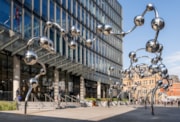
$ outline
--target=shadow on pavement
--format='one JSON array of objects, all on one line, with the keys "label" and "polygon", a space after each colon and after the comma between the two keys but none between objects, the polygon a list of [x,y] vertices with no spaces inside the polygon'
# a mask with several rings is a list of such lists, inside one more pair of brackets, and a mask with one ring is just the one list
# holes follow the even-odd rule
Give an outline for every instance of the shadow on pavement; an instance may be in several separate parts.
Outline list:
[{"label": "shadow on pavement", "polygon": [[111,117],[110,118],[101,120],[100,122],[180,122],[180,108],[174,107],[156,107],[154,108],[155,116],[151,115],[151,109],[149,106],[146,110],[144,107],[140,107],[135,110],[131,111],[130,112],[115,116]]},{"label": "shadow on pavement", "polygon": [[[153,117],[151,114],[151,109],[149,108],[145,109],[144,107],[137,107],[137,108],[133,110],[126,113],[120,113],[115,115],[115,114],[107,118],[108,114],[106,117],[103,117],[107,119],[99,119],[99,122],[180,122],[180,108],[170,107],[155,107],[155,114]],[[49,115],[47,116],[43,115],[43,111],[41,114],[42,115],[27,115],[12,113],[0,112],[0,122],[92,122],[96,121],[96,119],[88,120],[84,117],[83,119],[85,120],[79,119],[75,119],[59,117],[52,117],[53,113],[49,112]],[[115,109],[117,110],[121,111],[121,107],[119,107]],[[101,116],[101,113],[98,113],[96,117],[99,118],[97,117]],[[79,111],[81,110],[76,110]],[[71,115],[72,117],[72,112]],[[104,114],[103,116],[105,116]],[[108,109],[107,110],[108,112]],[[112,110],[113,112],[113,109]]]}]

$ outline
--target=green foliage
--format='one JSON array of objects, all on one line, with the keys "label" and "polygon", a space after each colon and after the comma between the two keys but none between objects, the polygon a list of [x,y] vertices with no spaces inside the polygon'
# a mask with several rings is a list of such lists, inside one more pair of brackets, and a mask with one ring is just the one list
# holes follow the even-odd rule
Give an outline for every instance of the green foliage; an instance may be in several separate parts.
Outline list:
[{"label": "green foliage", "polygon": [[11,110],[16,110],[16,102],[4,101],[0,101],[0,111]]}]

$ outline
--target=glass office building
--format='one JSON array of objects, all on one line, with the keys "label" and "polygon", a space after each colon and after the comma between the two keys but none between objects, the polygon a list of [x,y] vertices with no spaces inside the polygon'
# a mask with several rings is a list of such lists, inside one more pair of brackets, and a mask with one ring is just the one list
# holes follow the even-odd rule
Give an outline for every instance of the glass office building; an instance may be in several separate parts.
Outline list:
[{"label": "glass office building", "polygon": [[[38,36],[43,36],[43,27],[47,21],[52,21],[57,23],[63,27],[67,32],[74,25],[80,30],[80,34],[83,38],[88,39],[96,38],[96,41],[94,41],[91,48],[87,47],[82,39],[78,37],[75,40],[78,44],[74,50],[70,48],[67,40],[60,34],[59,30],[52,28],[48,30],[48,37],[55,43],[56,54],[52,55],[41,49],[38,48],[36,44],[32,46],[33,50],[38,54],[39,60],[46,64],[47,74],[39,78],[39,84],[37,88],[33,89],[33,93],[36,93],[37,97],[43,101],[43,94],[49,94],[53,89],[54,93],[53,96],[55,99],[60,89],[64,94],[73,95],[80,94],[81,97],[93,97],[98,98],[107,97],[107,91],[110,85],[110,82],[120,82],[121,76],[118,71],[122,69],[122,39],[117,36],[105,36],[96,32],[96,26],[99,24],[110,24],[115,32],[121,31],[122,18],[121,11],[121,6],[117,0],[1,0],[0,3],[0,100],[14,100],[17,88],[20,88],[21,96],[22,94],[23,100],[28,90],[28,80],[36,75],[41,68],[40,65],[36,64],[31,66],[24,63],[23,59],[23,55],[26,49],[26,43],[30,38]],[[110,66],[116,67],[114,71],[109,73],[108,70]]]}]

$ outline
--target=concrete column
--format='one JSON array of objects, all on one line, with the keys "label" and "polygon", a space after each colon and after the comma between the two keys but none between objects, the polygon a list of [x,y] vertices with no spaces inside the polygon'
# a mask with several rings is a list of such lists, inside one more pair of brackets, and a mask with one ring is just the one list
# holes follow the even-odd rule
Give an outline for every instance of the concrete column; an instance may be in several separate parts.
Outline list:
[{"label": "concrete column", "polygon": [[99,80],[97,83],[97,98],[100,99],[101,97],[101,82]]},{"label": "concrete column", "polygon": [[58,100],[59,90],[59,72],[56,68],[54,71],[54,100],[57,101]]},{"label": "concrete column", "polygon": [[14,56],[13,59],[13,99],[14,101],[16,97],[16,93],[17,89],[21,88],[20,87],[20,61],[17,56]]},{"label": "concrete column", "polygon": [[84,100],[85,92],[85,84],[84,77],[81,76],[80,79],[80,100]]}]

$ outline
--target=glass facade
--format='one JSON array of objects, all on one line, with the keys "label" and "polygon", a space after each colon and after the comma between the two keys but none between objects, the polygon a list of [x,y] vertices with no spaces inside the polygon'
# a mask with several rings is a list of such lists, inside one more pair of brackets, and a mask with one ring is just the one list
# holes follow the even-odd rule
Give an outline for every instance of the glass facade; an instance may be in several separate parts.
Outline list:
[{"label": "glass facade", "polygon": [[[70,49],[68,45],[68,41],[60,35],[60,31],[53,28],[48,30],[47,36],[54,41],[56,52],[69,60],[84,65],[76,68],[67,68],[63,66],[73,65],[71,63],[67,65],[66,61],[58,60],[57,59],[57,63],[51,62],[46,64],[55,67],[59,67],[60,71],[65,69],[66,72],[70,73],[73,77],[82,76],[85,78],[86,82],[90,82],[99,81],[105,84],[109,84],[109,77],[115,82],[119,82],[121,78],[120,77],[119,70],[122,69],[122,42],[121,38],[113,36],[106,36],[96,33],[96,26],[99,24],[111,24],[115,32],[121,31],[121,23],[122,19],[121,14],[121,7],[117,0],[110,0],[106,1],[102,0],[21,0],[1,0],[0,5],[3,6],[0,10],[0,23],[15,31],[16,32],[21,34],[23,39],[26,41],[32,37],[37,36],[43,36],[43,28],[46,21],[52,21],[56,22],[62,26],[67,32],[72,25],[76,26],[81,32],[80,35],[86,39],[92,39],[96,37],[96,41],[93,44],[91,48],[88,48],[80,37],[75,39],[78,44],[75,50]],[[38,69],[40,67],[36,66],[29,67],[22,64],[23,67],[28,67],[28,70],[22,73],[21,81],[26,80],[32,76],[32,68]],[[115,71],[110,73],[109,76],[107,69],[111,66],[115,67]],[[53,82],[53,75],[49,73],[53,69],[48,69],[48,75]],[[47,91],[46,88],[42,88],[38,87],[37,89]],[[90,92],[93,88],[88,88],[88,94],[92,94]],[[86,68],[92,69],[86,72]],[[23,87],[22,91],[27,89]],[[1,78],[0,81],[5,80]],[[24,5],[24,8],[20,7]],[[60,66],[57,64],[63,64]],[[4,72],[2,69],[0,72]],[[76,77],[71,79],[77,79]],[[77,80],[71,80],[74,82]],[[3,10],[6,9],[6,11]]]}]

